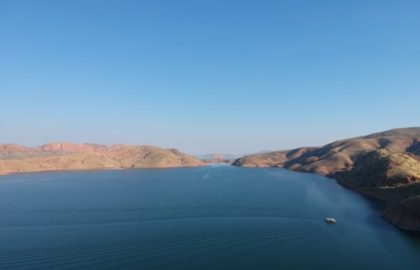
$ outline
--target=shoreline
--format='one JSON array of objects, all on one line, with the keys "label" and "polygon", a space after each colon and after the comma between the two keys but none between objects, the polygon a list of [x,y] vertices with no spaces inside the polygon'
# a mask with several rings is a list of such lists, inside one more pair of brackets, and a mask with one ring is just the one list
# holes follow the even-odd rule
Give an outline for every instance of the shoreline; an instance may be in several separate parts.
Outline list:
[{"label": "shoreline", "polygon": [[[228,166],[251,169],[277,168],[288,170],[294,172],[323,176],[335,181],[339,185],[369,199],[376,201],[382,204],[381,210],[377,209],[383,219],[396,227],[404,231],[420,234],[420,229],[415,226],[408,226],[399,224],[393,221],[393,219],[386,215],[387,210],[397,205],[398,200],[388,200],[384,197],[373,195],[375,190],[368,192],[362,189],[354,188],[342,182],[339,174],[332,174],[326,175],[321,173],[311,172],[303,170],[295,170],[278,166],[242,166],[235,164],[225,164]],[[35,170],[24,171],[4,172],[0,172],[0,180],[2,176],[19,175],[27,174],[48,173],[82,172],[118,171],[125,170],[129,171],[133,170],[152,169],[158,170],[173,169],[207,167],[212,165],[206,163],[202,165],[178,166],[169,166],[147,167],[137,167],[133,168],[127,167],[103,167],[80,169]],[[392,191],[389,193],[392,195]]]},{"label": "shoreline", "polygon": [[408,233],[412,233],[420,236],[420,228],[413,226],[407,226],[401,225],[392,221],[390,217],[386,216],[385,212],[389,209],[397,204],[396,202],[393,203],[383,198],[379,198],[378,196],[374,196],[367,192],[363,190],[351,187],[341,182],[337,174],[324,175],[320,173],[312,172],[301,170],[295,170],[279,166],[244,166],[236,165],[232,164],[232,166],[243,168],[249,168],[262,169],[267,168],[284,169],[290,171],[307,174],[312,174],[322,176],[330,179],[335,181],[339,185],[347,189],[364,197],[375,201],[379,203],[383,206],[379,212],[380,216],[386,221],[401,230]]},{"label": "shoreline", "polygon": [[168,169],[187,168],[191,168],[206,167],[209,165],[205,164],[207,165],[176,166],[158,167],[137,167],[133,168],[127,167],[101,167],[97,168],[75,169],[68,169],[46,170],[39,170],[29,171],[7,172],[0,172],[0,177],[4,176],[17,175],[27,174],[46,173],[51,173],[58,172],[56,173],[65,172],[81,172],[108,171],[135,170],[150,169],[163,170]]}]

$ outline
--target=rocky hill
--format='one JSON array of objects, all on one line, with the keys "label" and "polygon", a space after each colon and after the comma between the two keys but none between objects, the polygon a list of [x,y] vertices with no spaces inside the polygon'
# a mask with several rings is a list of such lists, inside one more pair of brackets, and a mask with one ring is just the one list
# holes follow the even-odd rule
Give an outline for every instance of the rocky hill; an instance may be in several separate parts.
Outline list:
[{"label": "rocky hill", "polygon": [[206,164],[193,156],[184,154],[174,149],[164,149],[152,146],[122,145],[81,144],[63,143],[50,143],[37,147],[28,147],[12,144],[6,144],[0,145],[0,174],[8,174],[22,172],[32,172],[45,171],[68,170],[107,169],[136,168],[158,168],[181,167],[203,166]]},{"label": "rocky hill", "polygon": [[389,206],[384,215],[386,219],[398,226],[407,229],[420,230],[420,212],[415,209],[420,209],[420,149],[420,128],[405,128],[391,130],[366,136],[337,141],[321,147],[305,147],[291,150],[272,152],[241,157],[234,162],[235,166],[254,167],[281,167],[297,171],[317,173],[335,178],[341,184],[368,196],[385,201]]}]

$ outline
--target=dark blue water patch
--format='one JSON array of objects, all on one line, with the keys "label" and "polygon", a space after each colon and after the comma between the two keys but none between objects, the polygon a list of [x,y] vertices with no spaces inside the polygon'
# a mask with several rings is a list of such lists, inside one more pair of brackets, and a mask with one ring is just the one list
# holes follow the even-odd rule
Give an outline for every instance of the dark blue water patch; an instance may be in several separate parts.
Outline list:
[{"label": "dark blue water patch", "polygon": [[[404,233],[382,220],[374,204],[365,198],[336,184],[334,180],[316,175],[297,173],[281,169],[250,169],[224,166],[159,170],[134,170],[44,173],[5,176],[0,178],[0,269],[258,269],[418,269],[420,265],[420,239]],[[328,216],[335,217],[339,222],[334,225],[327,225],[323,219]]]}]

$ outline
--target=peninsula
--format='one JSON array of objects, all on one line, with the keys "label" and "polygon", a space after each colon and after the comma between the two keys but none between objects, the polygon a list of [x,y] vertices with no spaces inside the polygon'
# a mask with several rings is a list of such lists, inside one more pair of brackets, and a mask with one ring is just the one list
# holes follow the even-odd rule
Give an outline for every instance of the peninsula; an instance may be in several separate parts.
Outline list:
[{"label": "peninsula", "polygon": [[280,167],[302,172],[311,172],[334,178],[342,185],[370,197],[384,201],[387,206],[384,212],[384,218],[398,227],[409,230],[420,231],[420,127],[395,129],[366,136],[337,141],[321,147],[304,147],[291,150],[270,152],[261,154],[248,155],[235,160],[233,165],[245,167]]},{"label": "peninsula", "polygon": [[62,143],[50,143],[36,147],[29,147],[13,144],[6,144],[0,145],[0,174],[8,174],[24,172],[56,171],[61,170],[75,170],[108,169],[143,168],[158,168],[185,167],[206,166],[204,162],[192,156],[184,154],[175,149],[167,149],[151,146],[129,145],[113,145]]}]

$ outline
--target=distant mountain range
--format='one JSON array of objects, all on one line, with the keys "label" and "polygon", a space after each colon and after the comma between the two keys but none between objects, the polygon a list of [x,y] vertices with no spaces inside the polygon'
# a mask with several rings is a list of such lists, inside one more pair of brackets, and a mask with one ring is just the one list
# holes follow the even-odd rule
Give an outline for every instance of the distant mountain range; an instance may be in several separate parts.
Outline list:
[{"label": "distant mountain range", "polygon": [[200,155],[195,156],[206,163],[231,163],[237,159],[240,155],[229,154],[215,153],[208,153],[210,154]]},{"label": "distant mountain range", "polygon": [[182,153],[175,149],[164,149],[152,146],[126,145],[111,145],[111,146],[96,144],[51,143],[48,144],[37,147],[29,147],[13,144],[6,144],[0,145],[0,174],[6,174],[22,172],[34,172],[45,171],[68,170],[107,169],[138,168],[158,168],[181,167],[204,166],[207,164],[193,156]]},{"label": "distant mountain range", "polygon": [[396,129],[360,137],[337,141],[321,147],[304,147],[291,150],[268,152],[268,153],[248,155],[235,160],[234,165],[245,167],[280,167],[303,172],[312,172],[335,178],[342,185],[366,195],[386,202],[388,206],[384,213],[384,218],[401,228],[420,231],[420,128],[413,128]]}]

